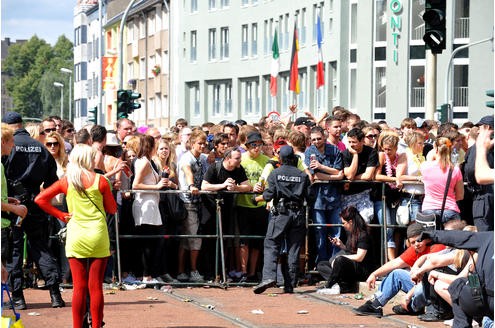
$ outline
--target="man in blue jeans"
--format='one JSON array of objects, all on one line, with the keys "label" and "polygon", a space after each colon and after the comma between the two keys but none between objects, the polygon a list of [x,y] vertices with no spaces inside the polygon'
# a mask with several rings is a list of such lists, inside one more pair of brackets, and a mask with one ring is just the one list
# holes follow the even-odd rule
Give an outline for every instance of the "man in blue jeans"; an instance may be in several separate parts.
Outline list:
[{"label": "man in blue jeans", "polygon": [[[417,241],[423,231],[425,230],[421,224],[415,222],[408,226],[407,231],[407,238],[410,245],[400,256],[386,263],[370,274],[366,282],[370,290],[375,287],[377,277],[386,276],[379,287],[379,289],[374,295],[374,299],[368,301],[360,307],[352,309],[354,313],[360,315],[370,315],[378,317],[383,316],[383,306],[401,290],[407,294],[415,285],[410,276],[409,270],[419,258],[424,254],[433,253],[443,250],[446,246],[439,244],[429,246],[431,239],[425,239],[421,241]],[[424,297],[413,297],[409,304],[411,312],[419,312],[426,304]],[[417,288],[419,294],[422,288]]]}]

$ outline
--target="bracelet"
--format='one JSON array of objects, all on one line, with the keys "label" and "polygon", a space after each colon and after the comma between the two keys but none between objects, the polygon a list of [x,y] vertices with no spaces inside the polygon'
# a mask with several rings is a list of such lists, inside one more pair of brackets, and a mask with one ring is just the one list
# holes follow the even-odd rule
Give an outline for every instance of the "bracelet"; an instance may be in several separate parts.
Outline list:
[{"label": "bracelet", "polygon": [[191,190],[191,187],[195,187],[195,185],[193,184],[189,184],[188,186],[188,190]]}]

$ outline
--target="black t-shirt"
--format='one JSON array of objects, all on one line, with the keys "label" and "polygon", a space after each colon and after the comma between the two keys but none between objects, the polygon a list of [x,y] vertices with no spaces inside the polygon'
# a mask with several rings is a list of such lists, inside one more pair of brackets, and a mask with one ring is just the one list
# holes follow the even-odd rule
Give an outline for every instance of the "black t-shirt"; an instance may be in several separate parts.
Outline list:
[{"label": "black t-shirt", "polygon": [[[242,166],[238,167],[231,171],[226,170],[223,165],[223,162],[217,162],[216,164],[210,165],[203,178],[203,180],[211,184],[220,184],[224,182],[229,178],[234,179],[237,184],[241,184],[243,182],[248,180],[245,170]],[[225,204],[233,202],[234,198],[234,194],[225,194],[223,198]]]},{"label": "black t-shirt", "polygon": [[[377,151],[375,149],[368,146],[364,145],[362,151],[358,155],[358,166],[356,174],[357,175],[364,173],[368,167],[375,167],[379,166],[378,155]],[[343,191],[343,194],[355,194],[371,188],[373,184],[363,183],[351,183],[349,189]],[[342,151],[344,168],[351,166],[353,156],[347,148],[343,153]]]},{"label": "black t-shirt", "polygon": [[367,231],[362,231],[357,239],[356,244],[354,251],[351,244],[353,242],[349,232],[346,231],[347,235],[346,248],[347,253],[355,254],[357,253],[357,249],[362,249],[367,250],[365,257],[362,262],[363,264],[367,265],[371,268],[372,259],[371,244],[372,246],[371,237]]}]

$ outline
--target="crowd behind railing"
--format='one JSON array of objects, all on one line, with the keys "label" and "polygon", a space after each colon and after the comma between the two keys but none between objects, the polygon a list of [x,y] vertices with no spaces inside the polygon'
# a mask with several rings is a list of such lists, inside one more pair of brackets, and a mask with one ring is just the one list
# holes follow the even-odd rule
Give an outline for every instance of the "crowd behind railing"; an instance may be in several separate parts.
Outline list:
[{"label": "crowd behind railing", "polygon": [[[402,253],[411,247],[408,227],[419,217],[435,215],[437,228],[474,226],[479,231],[493,231],[493,185],[476,182],[476,149],[486,156],[486,167],[493,167],[493,142],[475,143],[480,129],[487,140],[493,132],[493,116],[485,116],[476,124],[467,121],[460,127],[450,122],[439,125],[434,121],[406,117],[399,128],[389,127],[385,121],[369,123],[341,107],[316,119],[309,113],[292,121],[291,115],[264,117],[254,125],[240,120],[234,122],[207,123],[191,128],[186,120],[180,119],[169,129],[158,127],[137,127],[130,119],[120,119],[112,132],[99,125],[87,126],[76,132],[72,122],[49,116],[39,124],[29,123],[25,127],[31,136],[45,146],[55,161],[57,178],[71,180],[71,151],[84,152],[79,143],[91,146],[92,171],[102,175],[110,182],[118,215],[107,214],[111,258],[106,265],[105,282],[121,279],[125,284],[198,283],[218,280],[220,261],[224,283],[259,283],[263,261],[263,241],[270,218],[271,203],[257,202],[252,197],[264,193],[270,173],[281,165],[279,154],[281,148],[289,144],[299,157],[297,167],[309,175],[315,195],[314,203],[307,204],[307,233],[305,245],[301,250],[299,274],[301,282],[313,281],[315,272],[333,288],[337,280],[333,264],[348,244],[355,250],[369,242],[354,234],[352,228],[362,219],[361,229],[380,227],[369,232],[370,243],[364,255],[345,255],[355,263],[365,261],[356,280],[364,280],[371,272],[386,273],[380,266],[403,261]],[[71,283],[71,271],[64,247],[56,238],[48,238],[49,252],[55,256],[60,283]],[[4,161],[10,196],[19,196],[12,183],[20,180],[11,161]],[[56,235],[70,219],[50,216],[46,237]],[[50,201],[61,213],[68,213],[68,200],[61,194]],[[24,265],[37,267],[36,258],[28,250]],[[2,261],[13,258],[8,253],[10,249],[2,245]],[[94,203],[98,211],[102,205],[107,212],[107,199]],[[341,290],[354,290],[351,284],[340,281]],[[406,305],[402,308],[409,313],[416,309]],[[416,271],[414,259],[406,263]],[[2,125],[2,141],[7,127]],[[467,260],[459,268],[460,273],[465,266]],[[21,220],[27,213],[18,214]],[[2,156],[10,153],[2,150]],[[32,278],[28,273],[25,280]]]}]

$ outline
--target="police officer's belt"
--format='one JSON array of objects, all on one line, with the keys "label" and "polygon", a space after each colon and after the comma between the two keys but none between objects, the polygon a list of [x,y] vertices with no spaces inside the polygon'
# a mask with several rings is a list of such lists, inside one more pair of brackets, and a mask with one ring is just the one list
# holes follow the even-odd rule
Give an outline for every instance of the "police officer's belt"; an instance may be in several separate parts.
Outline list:
[{"label": "police officer's belt", "polygon": [[287,209],[298,210],[302,208],[303,204],[298,202],[292,201],[288,202],[279,203],[277,206],[282,206],[286,208]]}]

